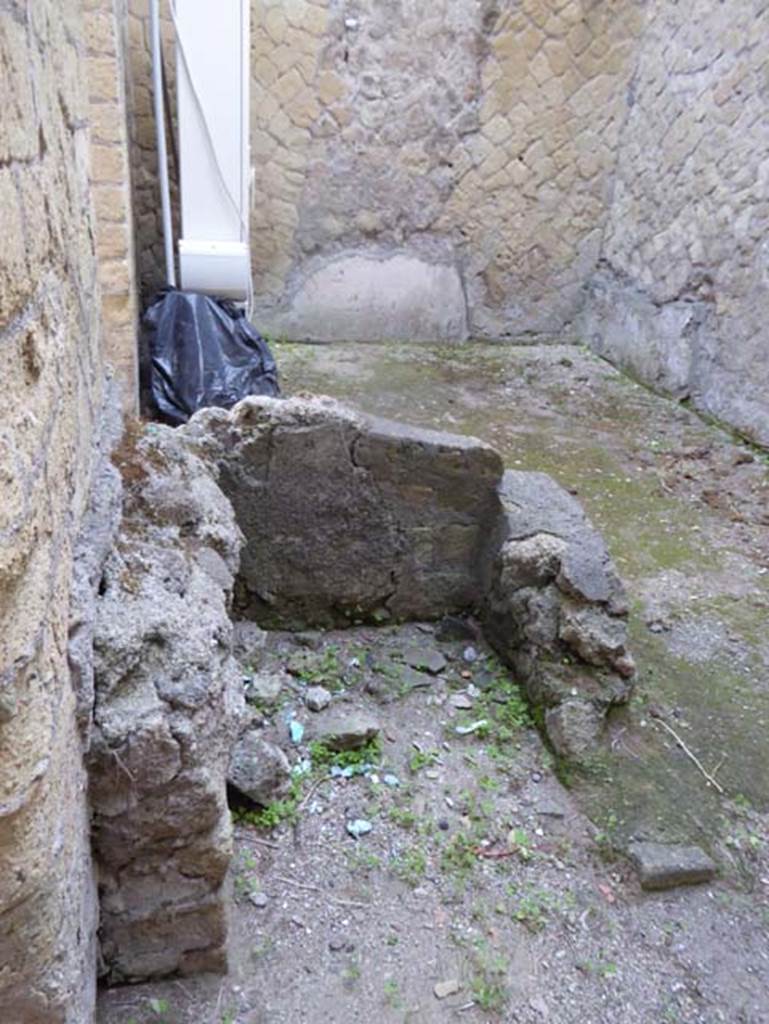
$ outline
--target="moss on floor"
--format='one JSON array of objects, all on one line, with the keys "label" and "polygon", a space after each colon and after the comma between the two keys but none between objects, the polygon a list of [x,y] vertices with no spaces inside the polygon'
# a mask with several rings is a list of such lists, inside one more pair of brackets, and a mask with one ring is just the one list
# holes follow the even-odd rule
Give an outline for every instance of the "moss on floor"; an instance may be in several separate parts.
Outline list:
[{"label": "moss on floor", "polygon": [[[721,583],[740,550],[724,550],[722,526],[709,509],[665,488],[656,461],[677,446],[729,441],[728,435],[675,403],[648,392],[579,346],[509,347],[476,343],[459,346],[277,345],[276,352],[286,392],[310,391],[332,395],[372,413],[480,437],[498,448],[510,468],[546,471],[576,495],[604,535],[633,600],[632,645],[639,667],[639,686],[632,708],[619,712],[611,728],[611,743],[595,757],[592,770],[571,779],[597,824],[625,837],[640,834],[709,843],[723,826],[723,801],[648,715],[648,704],[660,703],[711,770],[723,759],[718,775],[730,797],[741,796],[760,809],[769,807],[769,774],[765,766],[769,700],[766,635],[769,579],[756,581],[754,599],[710,591]],[[673,571],[692,581],[691,592],[667,595],[671,622],[711,618],[726,626],[746,656],[731,662],[727,651],[707,659],[671,651],[667,638],[650,632],[642,615],[644,594]]]}]

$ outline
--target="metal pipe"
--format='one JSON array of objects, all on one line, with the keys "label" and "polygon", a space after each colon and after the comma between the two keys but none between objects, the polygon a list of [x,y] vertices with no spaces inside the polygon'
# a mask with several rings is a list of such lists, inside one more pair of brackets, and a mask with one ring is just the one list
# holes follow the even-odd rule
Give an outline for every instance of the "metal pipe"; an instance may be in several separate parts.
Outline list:
[{"label": "metal pipe", "polygon": [[166,281],[169,287],[176,287],[176,278],[174,262],[174,251],[169,182],[166,143],[165,118],[163,92],[162,54],[160,40],[159,0],[151,0],[150,10],[154,109],[156,126],[158,169],[161,197],[161,205],[166,271]]}]

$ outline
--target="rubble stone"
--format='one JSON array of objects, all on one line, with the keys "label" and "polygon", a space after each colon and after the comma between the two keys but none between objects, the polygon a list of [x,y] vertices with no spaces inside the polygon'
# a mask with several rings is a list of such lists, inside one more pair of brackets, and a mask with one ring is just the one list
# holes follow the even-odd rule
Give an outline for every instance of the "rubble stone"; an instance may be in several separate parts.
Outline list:
[{"label": "rubble stone", "polygon": [[311,738],[322,743],[330,750],[343,751],[359,749],[378,736],[380,729],[379,723],[365,712],[335,710],[319,714],[311,724]]},{"label": "rubble stone", "polygon": [[[602,539],[577,502],[544,473],[504,472],[497,452],[473,438],[437,433],[362,416],[329,399],[292,398],[287,400],[248,398],[231,410],[203,410],[179,431],[186,442],[207,461],[233,505],[246,541],[237,592],[238,613],[275,626],[336,625],[380,617],[383,607],[396,619],[432,618],[479,610],[486,635],[526,685],[532,701],[553,708],[567,699],[586,702],[585,708],[547,717],[560,750],[585,751],[605,709],[628,698],[634,666],[627,648],[627,598]],[[445,658],[435,647],[404,652],[407,664],[436,673],[445,666]]]},{"label": "rubble stone", "polygon": [[242,794],[255,803],[264,806],[287,795],[289,789],[291,776],[290,764],[284,752],[277,746],[264,740],[252,731],[248,731],[237,742],[232,752],[228,777],[228,782]]},{"label": "rubble stone", "polygon": [[226,774],[232,745],[243,713],[242,676],[231,652],[230,598],[242,539],[229,504],[202,463],[189,452],[170,428],[154,427],[123,453],[124,504],[117,544],[105,565],[97,602],[94,636],[95,703],[92,742],[88,760],[93,824],[93,848],[99,871],[101,903],[101,955],[110,981],[131,981],[181,972],[224,969],[226,961],[227,895],[225,880],[231,849],[230,820],[226,799]]},{"label": "rubble stone", "polygon": [[628,852],[638,869],[641,886],[648,890],[663,890],[682,885],[702,883],[711,880],[716,874],[717,866],[701,848],[694,846],[670,845],[653,842],[636,842],[629,845]]}]

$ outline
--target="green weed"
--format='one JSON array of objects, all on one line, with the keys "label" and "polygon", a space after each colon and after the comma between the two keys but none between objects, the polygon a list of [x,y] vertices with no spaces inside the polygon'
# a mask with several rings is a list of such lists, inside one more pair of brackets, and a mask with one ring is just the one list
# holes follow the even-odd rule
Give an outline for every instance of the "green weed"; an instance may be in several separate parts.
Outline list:
[{"label": "green weed", "polygon": [[414,845],[407,848],[391,861],[391,867],[394,875],[412,887],[416,887],[424,877],[427,869],[427,858],[424,851],[421,847]]},{"label": "green weed", "polygon": [[431,766],[436,763],[440,756],[438,750],[429,750],[425,751],[417,750],[411,755],[409,762],[409,768],[412,774],[416,774],[423,769]]},{"label": "green weed", "polygon": [[507,980],[508,963],[503,956],[490,950],[484,942],[478,941],[471,956],[473,971],[470,982],[470,991],[475,1002],[484,1012],[500,1013],[505,1007],[509,999]]},{"label": "green weed", "polygon": [[359,749],[344,751],[334,751],[321,741],[311,741],[309,748],[310,757],[314,769],[326,769],[335,766],[341,769],[350,768],[361,768],[368,764],[377,764],[381,758],[382,752],[381,740],[377,737]]},{"label": "green weed", "polygon": [[402,1009],[403,1003],[398,984],[394,979],[387,979],[384,983],[384,1000],[387,1005],[394,1009]]},{"label": "green weed", "polygon": [[247,824],[270,831],[285,822],[294,822],[297,817],[305,777],[301,775],[293,775],[288,796],[281,800],[274,801],[262,808],[250,810],[242,809],[236,809],[232,811],[233,819],[237,822]]}]

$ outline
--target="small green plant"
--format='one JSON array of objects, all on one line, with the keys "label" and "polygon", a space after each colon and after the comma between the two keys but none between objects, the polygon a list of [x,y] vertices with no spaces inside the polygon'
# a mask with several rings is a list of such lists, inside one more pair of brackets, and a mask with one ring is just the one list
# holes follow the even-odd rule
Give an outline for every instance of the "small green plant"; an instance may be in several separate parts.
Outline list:
[{"label": "small green plant", "polygon": [[727,846],[734,850],[749,856],[755,856],[761,849],[763,845],[763,841],[761,837],[744,827],[738,827],[733,833],[726,837],[725,842]]},{"label": "small green plant", "polygon": [[521,860],[527,862],[535,856],[535,852],[532,846],[531,841],[525,830],[519,828],[515,828],[511,831],[508,842],[514,848],[517,855]]},{"label": "small green plant", "polygon": [[464,883],[477,865],[477,837],[467,832],[456,832],[447,842],[443,849],[440,859],[440,867],[443,872],[453,876],[457,881]]},{"label": "small green plant", "polygon": [[251,958],[256,961],[266,957],[274,950],[274,941],[271,937],[267,936],[251,948]]},{"label": "small green plant", "polygon": [[508,964],[500,954],[491,951],[484,942],[478,941],[472,954],[473,971],[470,982],[470,989],[473,999],[480,1009],[486,1012],[499,1013],[505,1008],[509,998],[507,983]]},{"label": "small green plant", "polygon": [[733,802],[736,812],[741,815],[749,813],[752,809],[752,804],[749,798],[740,793],[735,795],[733,798]]},{"label": "small green plant", "polygon": [[168,1016],[170,1012],[170,1006],[167,1000],[153,997],[148,1000],[148,1006],[154,1020],[159,1024],[170,1024]]},{"label": "small green plant", "polygon": [[323,741],[311,741],[309,748],[310,756],[314,770],[327,769],[335,766],[343,770],[347,768],[361,768],[368,764],[377,764],[381,758],[382,752],[381,741],[377,736],[362,747],[354,750],[340,751],[331,750]]},{"label": "small green plant", "polygon": [[394,874],[400,879],[415,888],[423,878],[427,869],[427,859],[424,851],[421,847],[414,845],[408,847],[391,861],[391,867]]},{"label": "small green plant", "polygon": [[332,644],[327,646],[321,651],[317,653],[301,653],[296,659],[296,666],[295,671],[298,678],[308,686],[322,685],[333,692],[343,688],[342,668],[339,658],[339,650],[337,646]]},{"label": "small green plant", "polygon": [[356,844],[352,849],[348,849],[345,855],[348,868],[351,872],[368,874],[372,871],[381,868],[381,859],[375,854],[368,851]]},{"label": "small green plant", "polygon": [[416,750],[411,756],[409,763],[409,768],[412,774],[416,774],[420,771],[435,764],[440,756],[438,750],[430,750],[424,751],[420,750]]},{"label": "small green plant", "polygon": [[419,822],[419,817],[412,809],[395,804],[388,810],[388,816],[391,821],[398,826],[407,830],[412,830],[416,828]]},{"label": "small green plant", "polygon": [[519,687],[496,658],[490,655],[485,662],[485,672],[491,677],[481,697],[477,699],[471,716],[463,716],[456,720],[456,727],[474,726],[472,736],[487,742],[487,752],[499,767],[506,768],[511,761],[510,749],[522,729],[531,726],[532,721],[528,706]]},{"label": "small green plant", "polygon": [[595,843],[601,858],[606,862],[610,863],[617,859],[617,835],[620,822],[614,812],[609,812],[606,817],[602,828],[598,830],[595,836]]},{"label": "small green plant", "polygon": [[600,958],[599,959],[582,961],[580,967],[584,973],[593,975],[604,980],[607,980],[617,975],[618,971],[618,967],[616,963]]},{"label": "small green plant", "polygon": [[272,830],[284,822],[293,822],[297,818],[304,781],[304,775],[293,775],[291,781],[289,793],[286,798],[272,802],[264,807],[252,810],[240,809],[233,810],[233,819],[237,822],[251,825],[266,830]]},{"label": "small green plant", "polygon": [[259,880],[250,873],[257,869],[257,862],[251,851],[242,851],[237,862],[237,867],[234,879],[234,890],[236,898],[248,895],[259,891]]},{"label": "small green plant", "polygon": [[512,900],[512,917],[530,931],[537,932],[543,929],[554,914],[566,912],[574,903],[574,899],[571,893],[562,896],[532,885],[522,886],[510,885],[507,890],[508,895]]},{"label": "small green plant", "polygon": [[349,987],[353,987],[361,977],[361,968],[359,962],[356,960],[352,960],[342,973],[342,977],[345,984]]},{"label": "small green plant", "polygon": [[403,1002],[400,994],[399,985],[395,979],[386,979],[384,983],[384,1000],[387,1005],[394,1009],[401,1009]]}]

